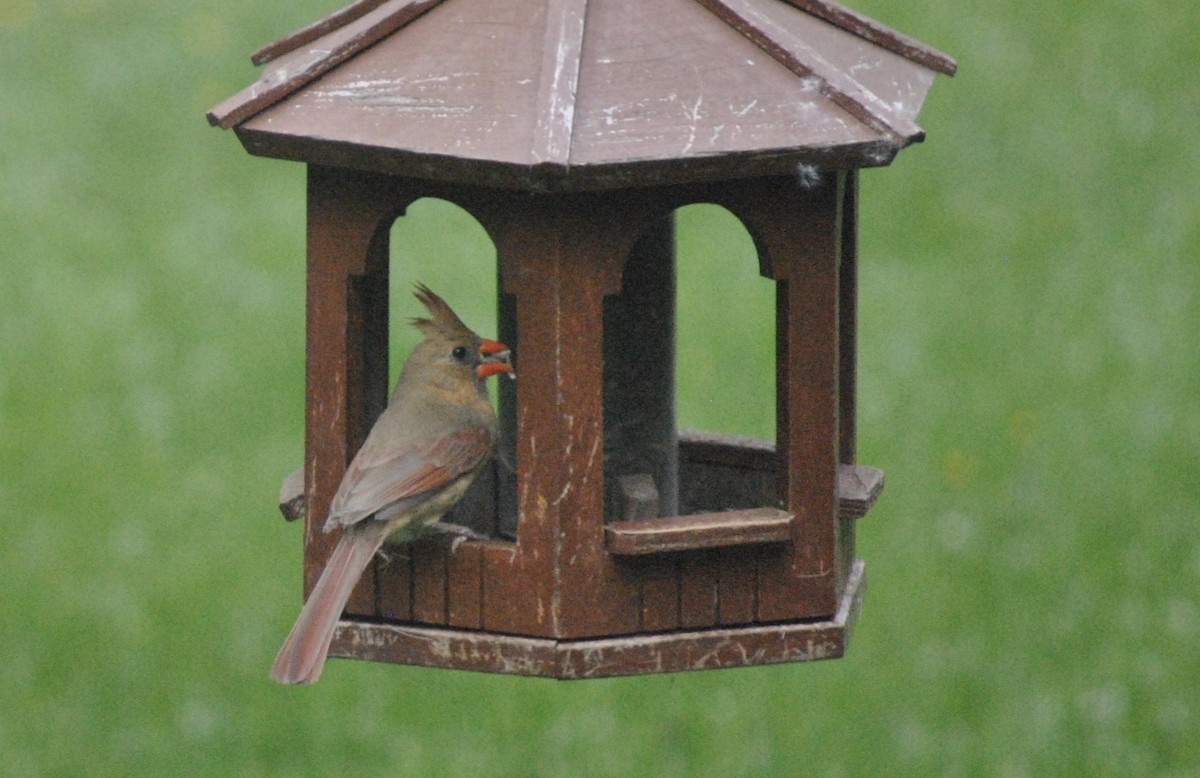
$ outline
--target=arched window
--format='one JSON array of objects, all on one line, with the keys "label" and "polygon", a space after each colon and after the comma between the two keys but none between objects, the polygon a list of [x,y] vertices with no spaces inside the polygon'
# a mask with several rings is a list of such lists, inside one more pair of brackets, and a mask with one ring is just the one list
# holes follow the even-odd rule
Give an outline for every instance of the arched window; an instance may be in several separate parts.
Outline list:
[{"label": "arched window", "polygon": [[420,338],[419,331],[406,325],[409,318],[425,314],[412,295],[413,285],[418,282],[425,284],[444,298],[467,325],[484,337],[495,338],[497,333],[496,296],[496,249],[484,228],[468,211],[447,200],[426,197],[414,201],[393,223],[390,230],[390,317],[393,322],[389,336],[389,348],[392,358],[389,373],[389,386],[394,385],[404,358]]},{"label": "arched window", "polygon": [[652,222],[625,258],[621,292],[604,300],[606,517],[611,521],[694,514],[774,503],[770,466],[747,492],[743,476],[727,480],[720,469],[688,460],[698,441],[719,444],[754,439],[769,458],[774,427],[775,381],[774,282],[761,276],[757,247],[738,218],[723,206],[693,203]]},{"label": "arched window", "polygon": [[761,276],[757,249],[742,222],[724,207],[707,203],[684,206],[676,211],[677,299],[677,416],[680,429],[697,429],[768,439],[775,437],[775,375],[774,282]]}]

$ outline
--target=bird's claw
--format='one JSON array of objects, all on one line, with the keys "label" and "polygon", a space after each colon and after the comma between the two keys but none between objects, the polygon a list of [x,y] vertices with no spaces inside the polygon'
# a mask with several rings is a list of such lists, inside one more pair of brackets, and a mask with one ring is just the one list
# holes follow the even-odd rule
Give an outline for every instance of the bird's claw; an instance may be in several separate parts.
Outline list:
[{"label": "bird's claw", "polygon": [[468,540],[486,540],[488,536],[466,526],[439,521],[428,526],[432,531],[443,536],[450,536],[450,547],[451,553],[455,553],[460,545]]}]

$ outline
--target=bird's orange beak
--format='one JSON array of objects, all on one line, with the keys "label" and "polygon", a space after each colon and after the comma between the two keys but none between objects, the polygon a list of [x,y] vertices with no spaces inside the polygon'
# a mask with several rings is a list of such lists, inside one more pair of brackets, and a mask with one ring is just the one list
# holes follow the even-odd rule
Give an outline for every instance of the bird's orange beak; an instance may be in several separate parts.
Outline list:
[{"label": "bird's orange beak", "polygon": [[511,353],[508,347],[497,341],[486,339],[482,339],[479,351],[482,360],[476,369],[477,380],[484,380],[490,376],[502,373],[508,373],[511,379],[516,377],[510,360]]}]

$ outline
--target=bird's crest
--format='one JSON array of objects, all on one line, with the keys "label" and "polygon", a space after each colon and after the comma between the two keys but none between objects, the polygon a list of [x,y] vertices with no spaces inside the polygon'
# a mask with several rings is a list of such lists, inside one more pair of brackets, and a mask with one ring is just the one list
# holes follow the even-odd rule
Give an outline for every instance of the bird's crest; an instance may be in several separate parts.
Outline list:
[{"label": "bird's crest", "polygon": [[427,336],[438,334],[445,336],[455,337],[473,334],[471,330],[463,323],[444,300],[423,284],[417,282],[414,296],[428,309],[431,318],[417,317],[412,318],[410,322]]}]

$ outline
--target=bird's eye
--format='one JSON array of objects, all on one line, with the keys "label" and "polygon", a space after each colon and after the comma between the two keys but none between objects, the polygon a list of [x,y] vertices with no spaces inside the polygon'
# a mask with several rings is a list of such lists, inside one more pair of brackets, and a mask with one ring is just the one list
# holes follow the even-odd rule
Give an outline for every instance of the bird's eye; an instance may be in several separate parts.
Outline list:
[{"label": "bird's eye", "polygon": [[452,351],[451,356],[458,361],[465,361],[468,351],[466,347],[462,346],[457,346]]}]

